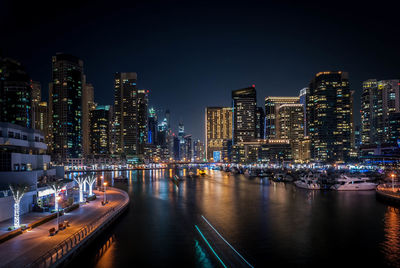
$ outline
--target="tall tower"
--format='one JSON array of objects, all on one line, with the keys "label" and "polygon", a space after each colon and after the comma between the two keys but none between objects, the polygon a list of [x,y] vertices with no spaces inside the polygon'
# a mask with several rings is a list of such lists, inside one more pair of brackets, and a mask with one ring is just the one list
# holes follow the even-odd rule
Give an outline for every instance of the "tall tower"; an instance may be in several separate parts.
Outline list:
[{"label": "tall tower", "polygon": [[378,81],[375,79],[370,79],[363,82],[362,104],[361,111],[362,135],[361,133],[362,145],[380,146],[386,143],[392,143],[393,139],[391,136],[389,128],[390,118],[392,114],[400,112],[400,101],[399,80],[396,79],[392,80],[384,80]]},{"label": "tall tower", "polygon": [[304,110],[303,105],[298,103],[299,104],[284,104],[279,106],[277,121],[277,125],[279,128],[279,135],[278,139],[284,139],[289,140],[291,145],[292,155],[293,159],[297,162],[302,162],[301,146],[304,136]]},{"label": "tall tower", "polygon": [[[205,157],[210,161],[220,161],[225,160],[224,154],[226,156],[228,148],[227,149],[228,142],[231,142],[232,138],[232,131],[233,113],[231,107],[206,107],[205,112],[205,141],[206,153]],[[215,158],[219,158],[219,160],[213,159]]]},{"label": "tall tower", "polygon": [[32,127],[31,90],[30,79],[22,65],[18,62],[9,58],[0,58],[0,121],[16,124],[28,128]]},{"label": "tall tower", "polygon": [[138,128],[137,123],[138,118],[137,111],[137,73],[133,72],[128,73],[116,73],[114,79],[115,98],[114,103],[115,122],[116,140],[116,154],[137,155]]},{"label": "tall tower", "polygon": [[82,100],[82,129],[83,137],[82,141],[83,153],[84,156],[90,154],[90,112],[95,108],[94,101],[94,88],[92,84],[86,83],[86,81],[85,80],[83,85]]},{"label": "tall tower", "polygon": [[90,111],[90,153],[96,155],[108,155],[110,152],[110,141],[109,136],[111,132],[110,130],[111,122],[109,121],[110,117],[110,105],[98,105],[96,108]]},{"label": "tall tower", "polygon": [[245,141],[250,141],[256,138],[256,112],[257,106],[256,95],[256,91],[255,86],[250,87],[232,91],[233,109],[233,142],[234,144]]},{"label": "tall tower", "polygon": [[53,151],[54,159],[59,162],[63,162],[68,158],[82,158],[82,98],[83,76],[83,61],[74,56],[66,54],[59,53],[52,58],[52,86],[51,95],[52,107],[52,124],[53,146]]},{"label": "tall tower", "polygon": [[318,72],[310,84],[310,97],[307,103],[307,108],[308,128],[310,133],[311,145],[311,156],[314,161],[331,162],[345,162],[350,158],[351,148],[352,127],[351,123],[352,107],[351,94],[348,77],[348,73],[339,71]]},{"label": "tall tower", "polygon": [[299,102],[299,97],[271,97],[271,96],[265,98],[265,138],[268,139],[279,139],[280,137],[280,131],[278,121],[278,116],[279,110],[281,105],[290,104],[298,104]]},{"label": "tall tower", "polygon": [[148,111],[148,90],[140,89],[142,90],[138,90],[137,99],[137,109],[138,123],[137,121],[138,127],[138,138],[139,136],[138,143],[137,147],[138,149],[137,154],[141,157],[143,156],[145,148],[145,145],[147,141]]}]

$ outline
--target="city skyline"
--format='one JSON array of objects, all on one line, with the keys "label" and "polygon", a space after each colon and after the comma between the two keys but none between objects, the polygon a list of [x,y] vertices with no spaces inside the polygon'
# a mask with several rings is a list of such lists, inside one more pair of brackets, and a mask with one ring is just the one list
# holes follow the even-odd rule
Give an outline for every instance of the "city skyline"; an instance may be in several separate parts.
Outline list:
[{"label": "city skyline", "polygon": [[[256,84],[259,96],[296,96],[299,89],[306,87],[314,75],[320,71],[341,70],[349,73],[350,87],[355,92],[356,116],[360,109],[360,98],[362,91],[362,82],[369,79],[398,79],[397,63],[400,54],[393,47],[399,37],[387,34],[385,39],[369,37],[379,32],[384,34],[395,31],[391,16],[382,16],[383,5],[375,7],[377,19],[365,25],[358,23],[364,21],[367,7],[348,4],[342,10],[340,3],[327,10],[327,6],[274,4],[256,2],[242,7],[236,2],[229,3],[223,2],[212,5],[206,2],[199,6],[177,1],[169,5],[157,2],[139,3],[133,2],[128,5],[111,7],[101,4],[94,6],[86,4],[77,9],[57,10],[57,17],[40,9],[40,5],[30,3],[18,8],[8,1],[2,3],[9,12],[2,18],[8,27],[3,36],[11,40],[2,46],[2,54],[18,60],[25,65],[32,79],[41,82],[45,97],[50,80],[51,58],[57,52],[69,53],[83,60],[88,81],[92,83],[97,93],[95,101],[106,106],[113,95],[113,73],[118,72],[138,72],[138,85],[150,90],[151,98],[150,106],[171,110],[173,129],[177,129],[179,121],[184,121],[187,131],[204,141],[203,124],[195,124],[204,120],[203,109],[209,106],[230,106],[227,98],[232,90]],[[39,42],[21,42],[21,36],[11,37],[14,31],[26,34],[25,38],[32,40],[34,35]],[[66,22],[71,14],[89,23]],[[209,97],[202,99],[195,98],[200,91]],[[246,22],[234,19],[240,14],[247,18]],[[162,103],[166,98],[171,102],[174,109]],[[114,25],[120,25],[125,22],[124,27],[112,31]],[[17,21],[13,16],[18,10],[21,19]],[[80,42],[71,42],[72,33]],[[121,37],[127,35],[131,37],[121,43]],[[209,22],[203,18],[204,11],[208,16]],[[318,32],[326,29],[326,34]],[[259,97],[259,107],[263,104]],[[195,99],[197,105],[191,105]],[[183,26],[183,19],[188,22]],[[56,7],[49,5],[50,10]]]},{"label": "city skyline", "polygon": [[297,267],[400,267],[400,28],[397,9],[387,2],[319,1],[206,0],[202,1],[167,0],[95,1],[62,0],[50,2],[0,0],[1,17],[0,72],[0,267],[266,267],[270,266]]}]

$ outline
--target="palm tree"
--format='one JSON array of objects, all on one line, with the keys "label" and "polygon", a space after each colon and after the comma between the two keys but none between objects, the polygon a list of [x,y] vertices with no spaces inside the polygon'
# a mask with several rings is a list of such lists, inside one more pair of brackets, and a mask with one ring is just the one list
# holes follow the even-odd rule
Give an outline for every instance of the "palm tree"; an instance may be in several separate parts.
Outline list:
[{"label": "palm tree", "polygon": [[14,228],[19,228],[20,226],[20,202],[25,193],[28,192],[29,188],[30,188],[28,185],[24,184],[10,184],[9,187],[12,193],[14,200]]},{"label": "palm tree", "polygon": [[75,175],[74,181],[78,184],[79,188],[79,203],[82,203],[83,201],[83,186],[86,182],[86,178],[85,177],[81,175],[77,175],[76,177]]},{"label": "palm tree", "polygon": [[89,186],[89,196],[92,196],[93,194],[93,186],[97,179],[97,177],[93,174],[89,174],[88,176],[87,174],[86,180]]},{"label": "palm tree", "polygon": [[54,192],[55,207],[55,211],[58,211],[58,204],[57,197],[59,193],[64,185],[64,184],[63,180],[52,179],[46,184],[51,187],[51,188]]}]

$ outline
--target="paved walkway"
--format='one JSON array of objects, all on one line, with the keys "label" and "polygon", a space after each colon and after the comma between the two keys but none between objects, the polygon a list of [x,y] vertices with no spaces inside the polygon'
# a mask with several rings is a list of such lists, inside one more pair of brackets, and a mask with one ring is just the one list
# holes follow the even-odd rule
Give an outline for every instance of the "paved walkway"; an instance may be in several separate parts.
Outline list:
[{"label": "paved walkway", "polygon": [[[30,213],[23,214],[21,217],[20,221],[21,225],[26,224],[28,224],[36,221],[51,214],[50,212],[28,212]],[[9,232],[8,229],[8,227],[13,226],[13,218],[0,222],[0,235],[2,235]]]},{"label": "paved walkway", "polygon": [[103,199],[103,193],[96,191],[94,191],[98,198],[88,204],[81,205],[79,208],[66,214],[60,218],[60,221],[68,220],[71,226],[63,230],[54,236],[49,236],[49,228],[56,227],[57,219],[52,220],[5,242],[0,245],[0,267],[24,267],[28,265],[84,226],[94,220],[113,207],[117,206],[123,201],[125,197],[121,192],[111,189],[107,189],[107,199],[109,202],[106,206],[102,206],[101,202]]}]

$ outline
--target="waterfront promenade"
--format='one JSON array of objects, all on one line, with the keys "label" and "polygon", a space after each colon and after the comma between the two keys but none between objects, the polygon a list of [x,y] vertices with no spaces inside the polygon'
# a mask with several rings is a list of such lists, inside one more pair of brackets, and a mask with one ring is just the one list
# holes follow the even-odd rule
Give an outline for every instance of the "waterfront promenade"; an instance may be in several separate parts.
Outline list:
[{"label": "waterfront promenade", "polygon": [[2,260],[0,267],[24,267],[30,264],[45,254],[86,225],[90,223],[96,218],[113,208],[117,207],[126,201],[127,197],[119,190],[109,188],[107,191],[107,200],[110,202],[104,206],[100,205],[103,198],[103,193],[98,191],[93,191],[97,195],[97,199],[86,204],[81,205],[79,208],[64,215],[60,218],[60,222],[67,220],[70,226],[65,229],[60,231],[55,236],[49,236],[49,228],[56,227],[57,219],[52,220],[31,230],[0,244],[0,257]]}]

